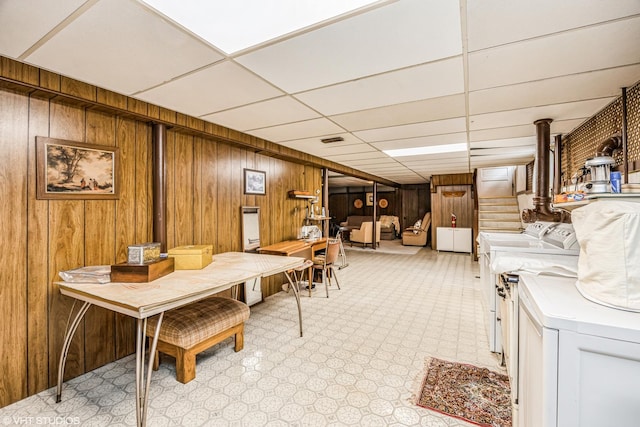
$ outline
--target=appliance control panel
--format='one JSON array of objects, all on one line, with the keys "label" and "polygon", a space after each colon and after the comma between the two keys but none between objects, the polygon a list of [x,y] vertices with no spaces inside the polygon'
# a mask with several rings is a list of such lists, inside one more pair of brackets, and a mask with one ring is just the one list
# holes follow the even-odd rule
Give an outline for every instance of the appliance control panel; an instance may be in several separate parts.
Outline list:
[{"label": "appliance control panel", "polygon": [[575,231],[572,225],[573,224],[561,223],[550,229],[545,235],[543,240],[554,245],[564,249],[578,249],[579,245],[577,241]]},{"label": "appliance control panel", "polygon": [[539,239],[540,239],[552,228],[559,223],[551,222],[538,221],[528,225],[525,229],[523,233]]}]

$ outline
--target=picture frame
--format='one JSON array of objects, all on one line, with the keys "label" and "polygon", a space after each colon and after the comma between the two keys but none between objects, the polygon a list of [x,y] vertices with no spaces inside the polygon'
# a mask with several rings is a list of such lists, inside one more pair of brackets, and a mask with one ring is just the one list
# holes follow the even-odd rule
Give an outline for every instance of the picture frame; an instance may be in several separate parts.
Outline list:
[{"label": "picture frame", "polygon": [[118,199],[120,191],[119,168],[119,148],[114,146],[107,146],[81,143],[73,141],[37,136],[36,141],[36,199],[54,200],[59,199],[76,199],[80,200],[91,199]]},{"label": "picture frame", "polygon": [[244,168],[244,194],[249,195],[266,195],[266,173],[262,171]]},{"label": "picture frame", "polygon": [[368,192],[367,194],[366,192],[366,206],[373,206],[373,194],[372,192]]}]

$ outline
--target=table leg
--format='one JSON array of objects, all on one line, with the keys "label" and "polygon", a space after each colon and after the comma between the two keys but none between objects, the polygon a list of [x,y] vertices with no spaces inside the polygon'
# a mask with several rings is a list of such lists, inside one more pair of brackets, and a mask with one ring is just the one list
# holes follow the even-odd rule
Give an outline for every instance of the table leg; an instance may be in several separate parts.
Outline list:
[{"label": "table leg", "polygon": [[159,317],[149,351],[148,364],[146,367],[147,371],[145,377],[145,348],[147,319],[137,319],[136,356],[136,412],[137,426],[142,427],[146,426],[146,420],[148,405],[148,398],[150,390],[151,375],[155,356],[160,328],[163,319],[164,311]]},{"label": "table leg", "polygon": [[58,369],[58,376],[56,392],[56,403],[60,403],[61,398],[63,379],[66,360],[72,339],[80,323],[87,311],[91,306],[92,304],[88,302],[84,302],[72,322],[71,320],[77,299],[75,300],[70,311],[63,343],[63,347],[61,352]]},{"label": "table leg", "polygon": [[302,319],[301,306],[299,291],[297,287],[293,282],[288,272],[285,271],[284,273],[289,283],[289,288],[293,290],[295,298],[296,298],[297,306],[298,309],[299,321],[300,337],[304,336],[303,335]]}]

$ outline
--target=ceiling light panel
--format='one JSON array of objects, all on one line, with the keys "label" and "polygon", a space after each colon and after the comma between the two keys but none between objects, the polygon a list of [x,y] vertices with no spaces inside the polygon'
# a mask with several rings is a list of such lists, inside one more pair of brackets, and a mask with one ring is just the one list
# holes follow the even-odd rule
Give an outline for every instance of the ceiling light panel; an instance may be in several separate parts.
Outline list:
[{"label": "ceiling light panel", "polygon": [[393,104],[402,103],[460,93],[464,91],[462,57],[453,58],[374,76],[298,94],[296,98],[325,115],[334,115],[348,112],[374,108]]},{"label": "ceiling light panel", "polygon": [[469,50],[471,51],[562,31],[568,29],[581,27],[640,13],[640,3],[636,0],[618,0],[614,1],[592,0],[539,0],[532,2],[512,2],[501,0],[468,0],[467,5]]},{"label": "ceiling light panel", "polygon": [[380,150],[388,150],[410,148],[439,145],[466,143],[467,139],[466,133],[462,132],[458,133],[432,136],[427,136],[421,137],[371,143],[371,145]]},{"label": "ceiling light panel", "polygon": [[[475,114],[539,106],[598,98],[620,96],[620,82],[626,82],[625,86],[630,86],[636,82],[640,75],[640,64],[628,66],[565,76],[471,92],[469,96],[469,110],[471,115]],[[637,59],[640,63],[640,52]]]},{"label": "ceiling light panel", "polygon": [[27,57],[26,61],[67,76],[117,92],[129,95],[170,80],[189,71],[218,61],[223,57],[210,47],[169,23],[151,11],[132,0],[110,0],[98,2]]},{"label": "ceiling light panel", "polygon": [[294,93],[363,77],[461,54],[462,50],[460,30],[459,5],[457,1],[421,0],[402,0],[358,15],[238,57],[237,61],[290,93]]},{"label": "ceiling light panel", "polygon": [[466,121],[464,117],[451,119],[425,122],[398,126],[381,128],[355,132],[355,135],[367,142],[377,142],[381,141],[402,139],[430,135],[435,135],[460,132],[466,132]]},{"label": "ceiling light panel", "polygon": [[531,124],[536,120],[543,118],[551,118],[555,120],[563,120],[590,117],[616,98],[602,98],[600,99],[539,107],[476,115],[470,117],[470,129],[474,130],[496,128],[502,126],[513,126]]},{"label": "ceiling light panel", "polygon": [[[633,64],[639,61],[638,43],[629,43],[629,40],[640,40],[640,17],[636,17],[590,27],[583,28],[554,35],[506,45],[469,54],[469,87],[471,91],[576,73],[585,72]],[[602,52],[596,55],[592,52]]]},{"label": "ceiling light panel", "polygon": [[385,150],[385,154],[395,158],[399,157],[418,156],[422,156],[436,154],[463,152],[467,150],[467,143],[459,143],[457,144],[453,144],[419,147]]},{"label": "ceiling light panel", "polygon": [[226,61],[201,70],[136,95],[136,97],[152,103],[167,106],[182,112],[196,116],[200,116],[217,111],[282,95],[283,93],[233,62]]},{"label": "ceiling light panel", "polygon": [[202,119],[234,129],[242,131],[267,127],[316,118],[321,115],[296,100],[288,96],[285,96],[255,103],[208,115],[202,116]]},{"label": "ceiling light panel", "polygon": [[288,141],[313,137],[323,137],[327,135],[340,133],[345,130],[325,118],[318,118],[310,120],[276,126],[248,131],[248,133],[273,142],[279,142]]},{"label": "ceiling light panel", "polygon": [[276,2],[266,2],[262,0],[245,0],[238,2],[223,0],[184,0],[177,2],[170,0],[142,0],[173,20],[227,53],[233,53],[335,17],[375,2],[370,0],[324,0],[320,2],[312,0],[280,0]]},{"label": "ceiling light panel", "polygon": [[464,94],[455,95],[397,104],[377,108],[331,116],[331,119],[349,131],[355,131],[437,120],[460,117],[465,116],[465,99]]},{"label": "ceiling light panel", "polygon": [[70,0],[50,2],[46,1],[42,2],[19,0],[2,0],[0,7],[0,27],[3,33],[0,39],[0,54],[13,58],[17,58],[43,37],[57,25],[83,4],[87,0]]}]

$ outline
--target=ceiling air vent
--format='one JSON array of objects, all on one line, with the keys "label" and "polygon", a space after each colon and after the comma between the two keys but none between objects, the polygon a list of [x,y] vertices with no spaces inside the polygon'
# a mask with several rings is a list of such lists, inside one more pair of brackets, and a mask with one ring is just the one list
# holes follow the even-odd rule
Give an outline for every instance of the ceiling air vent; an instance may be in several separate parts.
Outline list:
[{"label": "ceiling air vent", "polygon": [[321,142],[324,143],[332,143],[344,141],[344,138],[342,137],[333,137],[331,138],[327,138],[321,139]]}]

